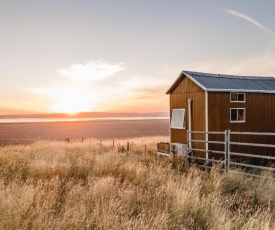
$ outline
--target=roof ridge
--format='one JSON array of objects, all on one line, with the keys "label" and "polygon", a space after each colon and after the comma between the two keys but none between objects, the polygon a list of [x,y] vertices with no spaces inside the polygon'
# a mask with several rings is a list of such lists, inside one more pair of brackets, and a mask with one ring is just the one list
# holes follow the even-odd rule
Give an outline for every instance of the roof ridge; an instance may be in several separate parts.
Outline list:
[{"label": "roof ridge", "polygon": [[183,73],[190,74],[194,74],[203,76],[207,77],[207,76],[211,77],[222,78],[232,78],[236,79],[234,78],[251,79],[274,79],[274,77],[270,76],[247,76],[235,75],[219,74],[207,73],[191,71],[184,71],[186,70],[182,71]]}]

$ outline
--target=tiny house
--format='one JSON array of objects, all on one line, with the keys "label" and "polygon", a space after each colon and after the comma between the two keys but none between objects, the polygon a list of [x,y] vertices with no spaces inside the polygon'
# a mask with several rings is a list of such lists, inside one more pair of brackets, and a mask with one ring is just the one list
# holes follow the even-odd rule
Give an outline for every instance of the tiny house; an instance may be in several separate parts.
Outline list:
[{"label": "tiny house", "polygon": [[[230,75],[214,74],[186,71],[182,71],[179,76],[166,93],[170,98],[170,138],[171,148],[177,148],[182,152],[186,151],[187,145],[187,130],[207,132],[206,134],[192,134],[192,139],[204,139],[206,143],[194,143],[195,148],[203,148],[207,150],[214,147],[206,142],[212,138],[208,132],[215,132],[229,130],[239,132],[275,132],[275,78],[271,77],[240,76]],[[236,140],[246,142],[255,142],[260,143],[271,142],[275,144],[274,137],[264,136],[257,137],[248,135],[244,137],[236,136]],[[232,151],[251,152],[259,151],[254,148],[240,146],[236,146]],[[266,150],[265,154],[272,154]],[[219,147],[214,148],[219,149]]]}]

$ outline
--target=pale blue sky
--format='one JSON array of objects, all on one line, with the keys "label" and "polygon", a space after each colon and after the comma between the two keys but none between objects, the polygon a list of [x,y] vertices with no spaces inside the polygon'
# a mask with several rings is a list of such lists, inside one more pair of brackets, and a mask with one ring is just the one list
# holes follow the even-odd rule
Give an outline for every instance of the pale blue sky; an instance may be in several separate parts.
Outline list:
[{"label": "pale blue sky", "polygon": [[275,1],[256,1],[252,0],[236,1],[216,1],[136,0],[99,1],[87,0],[0,0],[0,26],[1,30],[0,43],[0,114],[34,112],[47,112],[102,111],[122,111],[141,112],[166,111],[168,107],[168,98],[165,92],[183,69],[195,71],[232,74],[275,76]]}]

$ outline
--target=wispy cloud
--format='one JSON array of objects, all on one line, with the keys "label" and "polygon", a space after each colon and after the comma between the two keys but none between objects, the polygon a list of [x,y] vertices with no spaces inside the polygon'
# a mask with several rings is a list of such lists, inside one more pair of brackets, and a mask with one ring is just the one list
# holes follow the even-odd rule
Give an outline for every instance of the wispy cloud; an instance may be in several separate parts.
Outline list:
[{"label": "wispy cloud", "polygon": [[228,9],[225,11],[232,15],[243,19],[250,22],[251,23],[260,28],[266,31],[272,32],[271,31],[252,18],[244,14],[231,10]]},{"label": "wispy cloud", "polygon": [[99,61],[91,61],[85,64],[73,64],[71,67],[62,69],[57,69],[57,70],[60,74],[64,76],[69,77],[72,79],[79,80],[88,80],[92,81],[105,79],[106,78],[117,73],[117,72],[121,71],[125,69],[125,67],[123,63],[115,64],[110,64]]}]

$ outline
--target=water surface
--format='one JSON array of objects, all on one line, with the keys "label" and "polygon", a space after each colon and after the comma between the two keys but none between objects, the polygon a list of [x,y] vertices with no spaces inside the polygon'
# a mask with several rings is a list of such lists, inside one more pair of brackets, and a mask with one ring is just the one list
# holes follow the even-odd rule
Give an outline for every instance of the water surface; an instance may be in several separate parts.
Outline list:
[{"label": "water surface", "polygon": [[102,121],[107,120],[105,121],[118,120],[126,121],[143,120],[157,120],[170,119],[167,117],[109,117],[105,118],[0,118],[0,123],[35,123],[54,122],[68,122],[87,121]]}]

